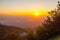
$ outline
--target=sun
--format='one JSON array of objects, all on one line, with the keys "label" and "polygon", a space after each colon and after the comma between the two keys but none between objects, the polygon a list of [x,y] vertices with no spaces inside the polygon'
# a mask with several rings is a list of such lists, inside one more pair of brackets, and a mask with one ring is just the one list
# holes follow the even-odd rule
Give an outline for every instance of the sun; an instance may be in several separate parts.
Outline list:
[{"label": "sun", "polygon": [[48,16],[50,15],[46,12],[48,11],[41,10],[37,10],[33,12],[33,16],[35,17],[39,17]]},{"label": "sun", "polygon": [[36,16],[39,16],[39,12],[37,10],[35,13]]}]

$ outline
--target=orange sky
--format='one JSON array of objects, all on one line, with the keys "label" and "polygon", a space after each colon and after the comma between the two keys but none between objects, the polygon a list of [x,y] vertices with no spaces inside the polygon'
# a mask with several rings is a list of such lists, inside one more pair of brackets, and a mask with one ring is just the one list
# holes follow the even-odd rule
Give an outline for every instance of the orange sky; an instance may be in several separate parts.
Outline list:
[{"label": "orange sky", "polygon": [[42,10],[38,10],[28,11],[7,11],[3,10],[5,11],[0,10],[0,15],[4,15],[9,16],[7,15],[12,16],[36,16],[36,12],[37,12],[38,16],[43,16],[43,15],[47,16],[48,15],[47,11]]},{"label": "orange sky", "polygon": [[47,12],[48,11],[49,11],[55,8],[57,3],[57,0],[0,0],[0,15],[9,15],[18,16],[29,15],[27,16],[31,15],[36,16],[35,14],[37,10],[40,16],[43,15],[48,15]]}]

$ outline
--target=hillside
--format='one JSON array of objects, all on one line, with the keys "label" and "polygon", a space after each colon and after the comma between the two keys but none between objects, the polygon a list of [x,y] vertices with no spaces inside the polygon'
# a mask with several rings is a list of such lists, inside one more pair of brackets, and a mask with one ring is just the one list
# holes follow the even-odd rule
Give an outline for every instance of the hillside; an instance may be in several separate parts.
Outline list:
[{"label": "hillside", "polygon": [[21,37],[25,32],[23,29],[12,26],[1,25],[0,23],[0,40],[20,40]]}]

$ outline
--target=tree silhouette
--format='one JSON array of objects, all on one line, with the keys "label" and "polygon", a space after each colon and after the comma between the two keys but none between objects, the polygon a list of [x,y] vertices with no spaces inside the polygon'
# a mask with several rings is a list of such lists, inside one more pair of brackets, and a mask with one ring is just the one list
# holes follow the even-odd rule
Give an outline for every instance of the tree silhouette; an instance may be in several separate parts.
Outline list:
[{"label": "tree silhouette", "polygon": [[58,1],[57,9],[50,11],[52,12],[48,12],[49,14],[49,16],[47,16],[47,20],[45,20],[45,22],[43,24],[44,30],[43,31],[38,33],[38,39],[41,40],[47,40],[58,35],[60,35],[60,1]]}]

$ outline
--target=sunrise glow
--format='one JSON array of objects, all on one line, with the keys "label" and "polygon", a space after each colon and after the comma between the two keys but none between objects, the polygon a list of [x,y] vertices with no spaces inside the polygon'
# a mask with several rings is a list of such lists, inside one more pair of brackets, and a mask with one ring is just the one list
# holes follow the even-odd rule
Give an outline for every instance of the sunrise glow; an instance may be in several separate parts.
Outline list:
[{"label": "sunrise glow", "polygon": [[35,14],[37,17],[39,14],[37,10]]}]

